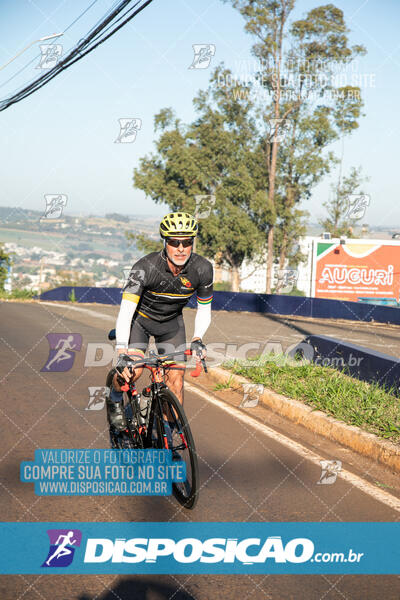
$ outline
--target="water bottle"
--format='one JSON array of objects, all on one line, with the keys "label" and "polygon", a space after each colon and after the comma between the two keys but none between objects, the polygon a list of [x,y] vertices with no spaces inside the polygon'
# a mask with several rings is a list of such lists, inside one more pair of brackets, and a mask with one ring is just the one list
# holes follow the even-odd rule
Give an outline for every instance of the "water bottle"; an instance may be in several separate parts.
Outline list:
[{"label": "water bottle", "polygon": [[137,403],[139,409],[138,413],[138,417],[139,425],[144,425],[146,421],[148,408],[149,398],[139,393],[137,395]]}]

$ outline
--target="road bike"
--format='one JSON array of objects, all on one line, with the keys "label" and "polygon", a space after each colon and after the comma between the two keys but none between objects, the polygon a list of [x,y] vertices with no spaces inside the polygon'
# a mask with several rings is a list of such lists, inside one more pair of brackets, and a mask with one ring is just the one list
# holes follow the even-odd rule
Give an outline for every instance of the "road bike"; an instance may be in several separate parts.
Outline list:
[{"label": "road bike", "polygon": [[[111,447],[115,449],[142,449],[151,448],[172,450],[172,460],[184,460],[186,465],[186,482],[173,482],[172,487],[174,496],[186,509],[193,509],[197,501],[199,486],[199,473],[197,457],[193,436],[183,408],[176,396],[168,387],[164,381],[165,373],[171,367],[175,357],[182,354],[182,350],[160,356],[151,350],[149,356],[134,360],[127,355],[120,355],[119,360],[121,365],[129,368],[144,367],[150,371],[150,384],[139,393],[134,382],[126,383],[121,387],[123,394],[123,403],[127,426],[125,430],[117,431],[110,423],[110,437]],[[197,361],[196,367],[190,374],[195,377],[200,374],[202,368],[207,372],[206,362],[202,359]],[[116,369],[114,368],[107,374],[106,387],[110,390]],[[109,340],[115,339],[115,330],[111,330],[109,334]],[[192,355],[192,351],[188,349],[183,352],[188,356]]]}]

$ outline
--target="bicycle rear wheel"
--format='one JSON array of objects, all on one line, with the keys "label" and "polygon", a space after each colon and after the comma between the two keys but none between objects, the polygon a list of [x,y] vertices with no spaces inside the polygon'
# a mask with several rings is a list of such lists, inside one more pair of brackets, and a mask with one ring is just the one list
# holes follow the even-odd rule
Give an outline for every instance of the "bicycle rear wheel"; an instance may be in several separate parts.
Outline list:
[{"label": "bicycle rear wheel", "polygon": [[[188,509],[193,509],[198,500],[199,482],[199,473],[197,456],[194,441],[189,424],[182,406],[171,390],[164,388],[158,394],[161,407],[161,415],[157,415],[159,422],[157,429],[158,431],[158,437],[157,441],[158,447],[165,447],[164,436],[165,431],[167,434],[167,439],[168,449],[172,450],[173,459],[184,460],[186,467],[186,481],[173,483],[173,494],[180,504]],[[165,420],[168,420],[170,432],[168,432],[168,426]],[[162,426],[159,425],[161,420]]]}]

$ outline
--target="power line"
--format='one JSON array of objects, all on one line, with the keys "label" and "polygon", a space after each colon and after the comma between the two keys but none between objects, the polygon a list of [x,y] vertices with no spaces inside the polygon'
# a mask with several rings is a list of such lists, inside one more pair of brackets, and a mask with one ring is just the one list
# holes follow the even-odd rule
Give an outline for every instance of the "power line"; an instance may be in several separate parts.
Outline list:
[{"label": "power line", "polygon": [[2,111],[32,94],[45,85],[60,73],[68,68],[73,64],[81,59],[109,38],[150,4],[154,0],[137,0],[131,7],[132,0],[122,0],[114,10],[108,11],[101,21],[97,24],[87,33],[85,38],[81,39],[78,43],[63,60],[59,61],[54,67],[14,94],[0,102],[0,111]]}]

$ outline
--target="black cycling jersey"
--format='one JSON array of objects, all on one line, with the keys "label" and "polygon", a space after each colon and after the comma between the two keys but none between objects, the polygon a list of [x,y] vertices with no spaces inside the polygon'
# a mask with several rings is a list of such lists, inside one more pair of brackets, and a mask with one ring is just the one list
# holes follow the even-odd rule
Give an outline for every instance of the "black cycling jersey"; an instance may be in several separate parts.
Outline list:
[{"label": "black cycling jersey", "polygon": [[123,289],[123,298],[138,303],[137,312],[141,315],[160,322],[164,322],[174,318],[181,314],[183,309],[192,295],[196,292],[199,305],[211,303],[213,291],[213,268],[211,262],[205,258],[193,252],[179,274],[175,276],[168,267],[165,250],[158,252],[153,252],[138,260],[132,267],[127,283]]}]

